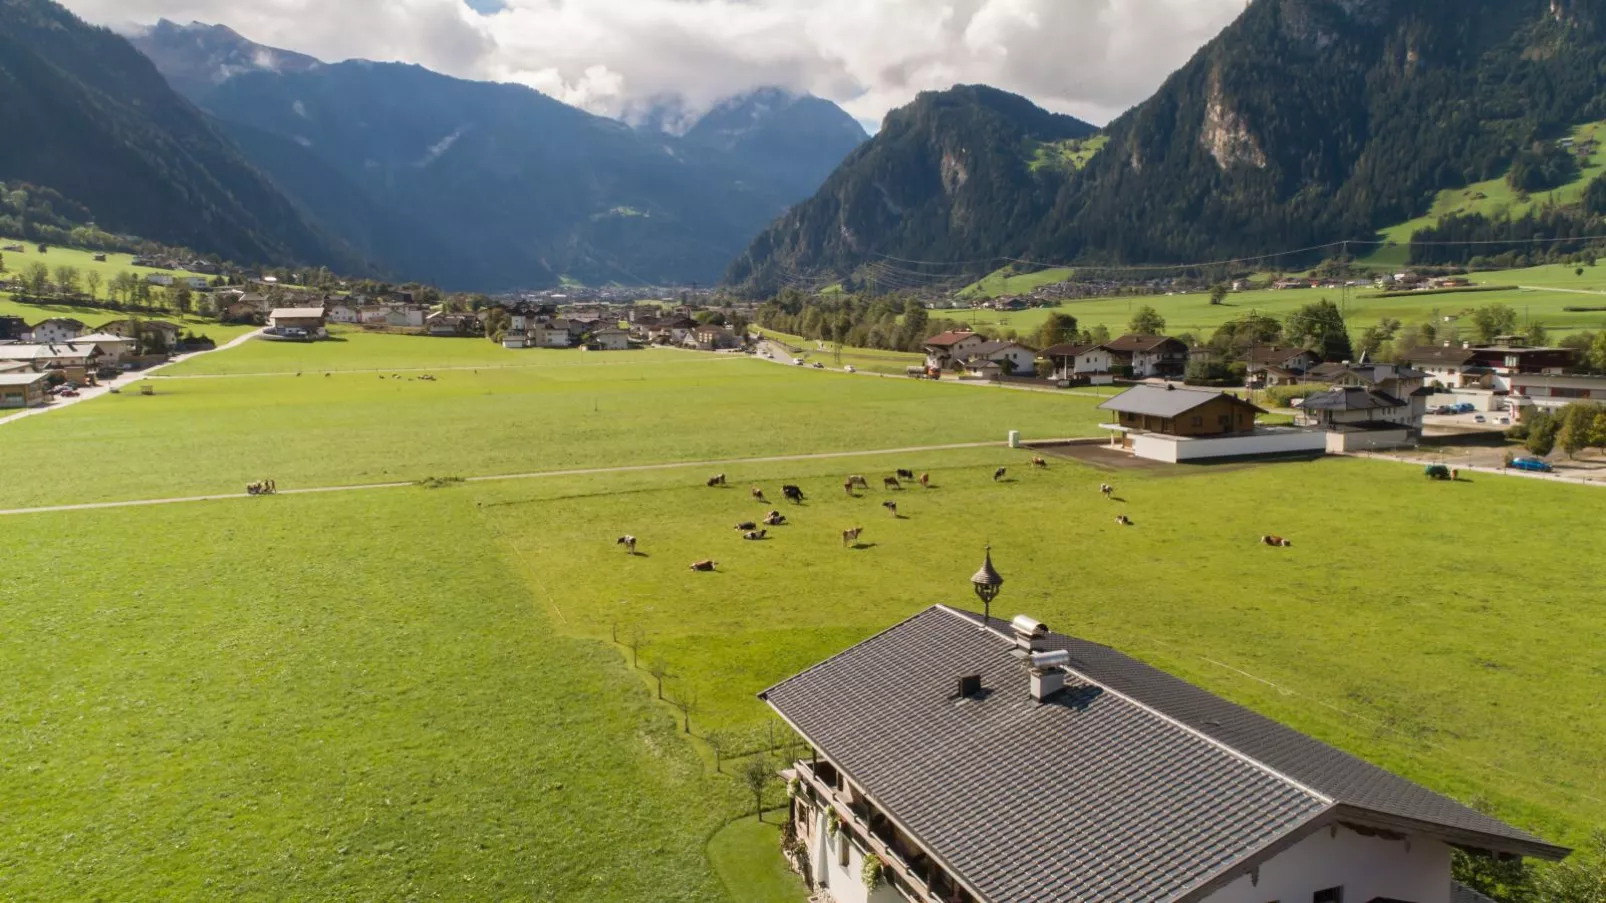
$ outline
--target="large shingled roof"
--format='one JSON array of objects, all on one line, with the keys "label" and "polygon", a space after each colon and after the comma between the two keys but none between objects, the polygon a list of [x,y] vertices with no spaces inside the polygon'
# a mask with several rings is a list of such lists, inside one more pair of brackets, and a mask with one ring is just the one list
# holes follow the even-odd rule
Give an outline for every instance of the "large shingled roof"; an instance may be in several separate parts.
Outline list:
[{"label": "large shingled roof", "polygon": [[[979,617],[937,606],[768,690],[763,697],[936,859],[986,901],[1115,903],[1182,900],[1214,886],[1317,827],[1339,819],[1384,824],[1490,850],[1558,858],[1563,850],[1096,643],[1051,633],[1046,645],[1072,653],[1066,690],[1042,704],[1029,697],[1027,676],[998,620],[984,630]],[[957,677],[980,673],[984,693],[961,701],[952,696]]]},{"label": "large shingled roof", "polygon": [[1253,408],[1260,413],[1265,412],[1236,396],[1217,391],[1146,385],[1139,385],[1098,406],[1102,410],[1166,418],[1174,418],[1205,404],[1225,398],[1238,404]]}]

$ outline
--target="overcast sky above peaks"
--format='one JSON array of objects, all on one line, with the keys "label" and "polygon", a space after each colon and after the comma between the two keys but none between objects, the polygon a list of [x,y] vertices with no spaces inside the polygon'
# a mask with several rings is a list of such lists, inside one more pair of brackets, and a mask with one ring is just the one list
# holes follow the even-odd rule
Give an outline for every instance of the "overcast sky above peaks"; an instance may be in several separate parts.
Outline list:
[{"label": "overcast sky above peaks", "polygon": [[624,117],[664,96],[682,96],[694,112],[746,89],[774,84],[827,97],[870,125],[926,89],[943,89],[957,83],[985,83],[1025,95],[1044,106],[1101,124],[1141,100],[1243,9],[1244,0],[63,0],[66,6],[90,21],[120,27],[163,19],[227,24],[252,40],[333,61],[351,58],[412,62],[459,77],[522,83],[597,113]]}]

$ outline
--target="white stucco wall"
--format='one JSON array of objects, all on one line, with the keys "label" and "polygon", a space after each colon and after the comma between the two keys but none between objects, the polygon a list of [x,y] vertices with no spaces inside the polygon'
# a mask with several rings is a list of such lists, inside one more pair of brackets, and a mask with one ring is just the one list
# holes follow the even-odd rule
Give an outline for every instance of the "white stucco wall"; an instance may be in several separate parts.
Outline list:
[{"label": "white stucco wall", "polygon": [[[824,809],[815,812],[813,836],[819,841],[810,851],[809,860],[816,886],[828,890],[834,903],[905,903],[904,898],[895,890],[884,884],[872,892],[865,887],[862,876],[865,854],[847,839],[847,832],[841,831],[834,837],[827,835]],[[839,865],[839,848],[844,842],[849,846],[847,866]]]},{"label": "white stucco wall", "polygon": [[1257,432],[1251,435],[1208,439],[1189,439],[1153,434],[1134,434],[1132,447],[1136,456],[1169,463],[1215,458],[1312,452],[1325,452],[1327,447],[1326,433],[1322,431],[1277,430]]},{"label": "white stucco wall", "polygon": [[1412,837],[1403,842],[1364,837],[1340,826],[1335,836],[1325,827],[1261,866],[1257,885],[1248,875],[1204,899],[1206,903],[1306,903],[1319,890],[1342,886],[1344,903],[1365,903],[1378,897],[1421,903],[1449,903],[1451,892],[1451,854],[1449,846],[1432,838]]}]

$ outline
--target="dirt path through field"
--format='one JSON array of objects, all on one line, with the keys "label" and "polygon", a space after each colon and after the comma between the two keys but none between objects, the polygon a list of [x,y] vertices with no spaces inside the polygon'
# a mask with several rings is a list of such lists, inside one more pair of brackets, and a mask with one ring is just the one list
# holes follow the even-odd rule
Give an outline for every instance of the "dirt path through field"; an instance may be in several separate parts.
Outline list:
[{"label": "dirt path through field", "polygon": [[[768,456],[710,461],[665,463],[465,477],[464,482],[475,483],[637,473],[693,468],[717,469],[743,465],[854,458],[987,448],[1007,448],[1006,442],[974,442],[957,444],[791,455]],[[247,492],[222,494],[49,506],[0,510],[0,516],[142,507],[252,498]],[[278,495],[301,495],[403,488],[415,485],[411,482],[387,482],[370,484],[283,489]],[[1033,442],[1062,443],[1078,441],[1074,439],[1052,439]]]}]

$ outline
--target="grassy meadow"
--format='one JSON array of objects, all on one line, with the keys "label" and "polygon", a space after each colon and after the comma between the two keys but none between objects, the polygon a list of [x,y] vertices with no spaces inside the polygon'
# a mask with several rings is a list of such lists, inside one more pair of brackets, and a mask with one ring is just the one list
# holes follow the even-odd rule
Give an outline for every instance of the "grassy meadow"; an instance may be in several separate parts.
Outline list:
[{"label": "grassy meadow", "polygon": [[120,320],[135,316],[144,320],[172,322],[186,331],[208,336],[220,345],[250,331],[255,327],[221,324],[214,320],[192,316],[164,313],[149,315],[143,312],[116,311],[57,304],[21,303],[9,294],[0,293],[0,316],[17,316],[33,324],[45,319],[60,317],[76,319],[93,328],[115,320]]},{"label": "grassy meadow", "polygon": [[[323,899],[512,897],[560,901],[803,901],[733,771],[771,743],[776,725],[754,693],[933,603],[973,606],[968,580],[988,542],[1007,583],[994,613],[1030,612],[1060,630],[1108,643],[1404,775],[1567,843],[1606,823],[1606,665],[1601,659],[1606,606],[1594,586],[1606,538],[1578,527],[1606,515],[1606,496],[1588,488],[1487,475],[1449,485],[1423,480],[1419,468],[1364,460],[1112,471],[1055,457],[1046,471],[1003,447],[727,464],[729,488],[709,489],[697,467],[94,510],[0,515],[9,564],[0,578],[0,685],[8,688],[0,756],[0,897]],[[0,427],[0,442],[13,460],[42,462],[0,488],[0,508],[235,491],[249,479],[274,476],[283,488],[891,448],[1096,432],[1095,399],[830,374],[731,357],[503,351],[484,341],[463,344],[486,368],[438,372],[438,383],[361,369],[404,366],[415,344],[355,335],[319,346],[252,344],[181,366],[153,397],[111,396]],[[777,507],[792,520],[763,542],[744,542],[732,527]],[[887,493],[876,478],[902,467],[932,474],[934,489]],[[866,473],[877,490],[851,499],[840,486],[846,473]],[[782,483],[804,487],[806,505],[778,503]],[[691,738],[670,702],[691,699]],[[1260,546],[1268,531],[1295,539],[1293,549]],[[866,527],[858,547],[843,548],[841,530]],[[691,573],[688,562],[717,559],[718,573]],[[626,533],[641,540],[635,557],[613,543]],[[318,366],[286,365],[295,354],[319,354]],[[659,702],[650,665],[669,672]]]},{"label": "grassy meadow", "polygon": [[[353,335],[349,342],[314,345],[256,342],[166,371],[196,378],[160,377],[153,397],[128,393],[9,424],[0,440],[15,459],[52,462],[29,477],[0,484],[0,508],[239,492],[245,483],[271,477],[284,489],[587,468],[999,441],[1012,429],[1034,438],[1098,435],[1097,400],[791,369],[735,355],[712,356],[675,352],[507,352],[485,341],[432,340],[528,363],[524,366],[438,371],[430,382],[417,373],[336,372],[310,368],[303,376],[204,376],[193,371],[229,370],[231,358],[255,355],[252,366],[285,368],[270,356],[352,351],[351,364],[373,362],[364,348],[388,349],[392,337]],[[70,445],[81,453],[60,455]]]},{"label": "grassy meadow", "polygon": [[[1394,318],[1410,324],[1451,317],[1468,318],[1477,308],[1502,303],[1518,312],[1519,326],[1531,321],[1544,324],[1554,339],[1573,332],[1606,330],[1606,311],[1567,311],[1568,307],[1606,307],[1606,267],[1586,267],[1580,277],[1574,267],[1549,266],[1530,269],[1478,274],[1472,280],[1485,286],[1517,286],[1506,290],[1380,297],[1372,288],[1351,289],[1346,300],[1342,290],[1262,290],[1230,294],[1223,305],[1211,305],[1208,292],[1163,296],[1072,300],[1053,310],[1073,316],[1084,329],[1104,324],[1115,335],[1125,332],[1133,312],[1145,305],[1154,307],[1167,320],[1167,331],[1173,334],[1192,333],[1204,340],[1224,323],[1256,314],[1285,317],[1306,305],[1325,298],[1345,308],[1351,330],[1357,335],[1383,318]],[[1040,326],[1052,310],[1037,309],[1017,312],[977,311],[934,311],[932,316],[1029,333]]]},{"label": "grassy meadow", "polygon": [[167,270],[132,266],[133,254],[108,252],[104,262],[94,261],[95,252],[51,245],[45,254],[38,253],[36,244],[20,240],[0,237],[0,245],[20,244],[26,249],[22,253],[6,252],[2,254],[5,271],[15,274],[23,271],[32,263],[44,263],[53,271],[60,266],[73,266],[82,274],[97,272],[102,278],[103,286],[120,273],[127,272],[141,279],[151,274],[163,273],[176,276],[192,276],[205,275],[183,270]]}]

